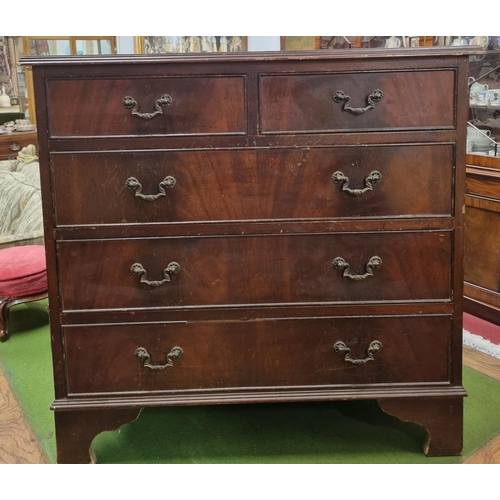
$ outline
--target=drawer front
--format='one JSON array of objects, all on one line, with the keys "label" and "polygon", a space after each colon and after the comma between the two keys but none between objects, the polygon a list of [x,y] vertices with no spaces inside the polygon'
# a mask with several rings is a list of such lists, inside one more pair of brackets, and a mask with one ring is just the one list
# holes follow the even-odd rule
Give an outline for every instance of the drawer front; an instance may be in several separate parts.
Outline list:
[{"label": "drawer front", "polygon": [[466,282],[473,284],[484,290],[492,291],[500,300],[500,260],[499,256],[500,242],[500,203],[494,203],[493,207],[497,208],[497,211],[467,206],[465,214],[465,243],[464,266],[464,278]]},{"label": "drawer front", "polygon": [[[136,392],[148,392],[277,386],[320,386],[354,384],[444,383],[448,381],[448,356],[451,326],[450,317],[417,317],[339,318],[268,320],[241,322],[206,322],[179,324],[117,325],[72,327],[65,329],[66,366],[69,394]],[[346,361],[346,356],[359,362]]]},{"label": "drawer front", "polygon": [[484,196],[495,199],[500,199],[500,175],[496,174],[497,175],[481,175],[481,170],[477,175],[467,173],[466,193],[470,195]]},{"label": "drawer front", "polygon": [[452,215],[452,201],[454,152],[452,145],[400,145],[347,148],[263,150],[200,151],[54,154],[52,158],[56,203],[57,225],[84,225],[232,220],[316,219],[320,218],[405,216],[414,215]]},{"label": "drawer front", "polygon": [[[245,125],[245,79],[239,77],[198,77],[111,79],[47,80],[47,96],[50,110],[49,121],[49,133],[51,137],[80,136],[96,137],[100,136],[171,135],[244,134],[246,130]],[[128,108],[124,107],[123,102],[124,97],[131,97],[137,104],[137,111],[131,101]],[[171,98],[170,105],[162,106],[163,101],[158,101],[164,94]],[[157,114],[148,120],[139,116],[134,111],[143,114]]]},{"label": "drawer front", "polygon": [[[450,70],[434,71],[394,72],[374,72],[331,74],[315,74],[268,76],[261,76],[261,129],[263,133],[298,132],[317,132],[440,128],[452,128],[456,127],[454,109],[456,72]],[[339,102],[334,102],[333,95],[339,91],[351,98],[349,102],[336,97]],[[379,101],[370,97],[377,90],[381,90],[383,95]],[[370,107],[360,114],[347,110],[348,107],[355,109]],[[373,108],[369,103],[369,98],[373,103]]]},{"label": "drawer front", "polygon": [[171,238],[59,242],[60,291],[63,310],[182,307],[187,306],[219,306],[229,304],[327,303],[332,302],[437,300],[450,300],[451,232],[350,233],[326,234]]},{"label": "drawer front", "polygon": [[23,133],[0,135],[0,160],[6,160],[10,158],[16,158],[21,149],[29,145],[34,145],[38,149],[37,135],[36,132],[23,134]]}]

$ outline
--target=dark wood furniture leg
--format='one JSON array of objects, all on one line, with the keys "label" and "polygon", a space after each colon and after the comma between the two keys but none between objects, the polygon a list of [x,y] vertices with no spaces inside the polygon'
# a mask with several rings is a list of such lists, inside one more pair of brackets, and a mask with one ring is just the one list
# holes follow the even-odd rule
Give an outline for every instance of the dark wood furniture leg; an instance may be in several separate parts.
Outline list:
[{"label": "dark wood furniture leg", "polygon": [[379,404],[383,411],[406,422],[416,422],[426,428],[428,436],[423,447],[424,453],[428,456],[444,456],[461,455],[463,446],[463,397],[451,397],[449,398],[400,398],[379,400]]},{"label": "dark wood furniture leg", "polygon": [[34,295],[10,299],[0,296],[0,341],[6,341],[9,337],[9,312],[10,308],[16,305],[24,303],[36,301],[48,298],[48,292],[42,292]]},{"label": "dark wood furniture leg", "polygon": [[55,422],[57,445],[57,462],[61,464],[82,464],[95,463],[95,458],[91,449],[91,444],[94,438],[100,433],[104,431],[112,431],[118,429],[125,424],[132,422],[138,418],[141,408],[133,408],[135,409],[105,410],[93,410],[55,411]]},{"label": "dark wood furniture leg", "polygon": [[0,297],[0,341],[5,341],[8,337],[9,326],[8,319],[8,301],[4,297]]}]

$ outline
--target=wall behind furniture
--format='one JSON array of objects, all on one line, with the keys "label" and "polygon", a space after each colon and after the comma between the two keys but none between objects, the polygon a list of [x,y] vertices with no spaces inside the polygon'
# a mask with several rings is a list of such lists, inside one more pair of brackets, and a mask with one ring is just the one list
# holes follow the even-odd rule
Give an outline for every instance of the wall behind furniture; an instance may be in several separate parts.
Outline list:
[{"label": "wall behind furniture", "polygon": [[[248,36],[248,50],[253,51],[280,50],[280,36]],[[119,54],[134,54],[134,36],[117,36],[117,49]]]}]

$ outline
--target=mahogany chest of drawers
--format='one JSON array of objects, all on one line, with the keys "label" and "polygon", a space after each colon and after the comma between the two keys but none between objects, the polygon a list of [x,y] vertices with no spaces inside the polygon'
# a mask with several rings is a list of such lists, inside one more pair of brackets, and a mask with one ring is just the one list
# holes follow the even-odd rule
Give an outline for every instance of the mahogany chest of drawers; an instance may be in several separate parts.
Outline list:
[{"label": "mahogany chest of drawers", "polygon": [[56,395],[54,404],[59,462],[89,462],[89,445],[96,434],[134,420],[144,406],[376,399],[386,412],[426,426],[429,436],[423,450],[429,455],[460,454],[462,447],[462,404],[465,394],[461,379],[463,221],[468,57],[462,52],[439,49],[403,49],[390,53],[372,50],[189,56],[127,56],[26,59],[34,71],[49,279],[49,296]]}]

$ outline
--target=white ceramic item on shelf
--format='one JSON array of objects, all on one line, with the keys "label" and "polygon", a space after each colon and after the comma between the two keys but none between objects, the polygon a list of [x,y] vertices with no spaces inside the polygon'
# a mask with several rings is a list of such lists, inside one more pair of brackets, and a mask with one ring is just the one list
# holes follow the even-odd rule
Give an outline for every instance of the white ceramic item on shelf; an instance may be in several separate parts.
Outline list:
[{"label": "white ceramic item on shelf", "polygon": [[385,47],[388,48],[399,48],[401,45],[401,41],[398,37],[394,36],[390,36],[385,42]]},{"label": "white ceramic item on shelf", "polygon": [[472,150],[486,150],[492,147],[493,144],[490,130],[478,130],[468,125],[467,132],[467,140],[469,146],[469,141],[472,141]]},{"label": "white ceramic item on shelf", "polygon": [[478,137],[491,136],[491,131],[489,130],[477,129],[469,125],[467,128],[467,136],[473,138]]},{"label": "white ceramic item on shelf", "polygon": [[491,89],[488,91],[489,97],[489,104],[492,106],[500,106],[500,89]]},{"label": "white ceramic item on shelf", "polygon": [[488,48],[489,42],[489,38],[486,36],[476,36],[470,40],[469,44],[472,45],[476,46],[480,46],[484,49]]},{"label": "white ceramic item on shelf", "polygon": [[479,92],[484,91],[489,89],[488,85],[477,82],[473,77],[468,77],[468,82],[470,86],[470,92]]},{"label": "white ceramic item on shelf", "polygon": [[466,39],[461,37],[457,37],[459,38],[454,39],[452,43],[450,44],[453,46],[459,46],[468,45],[468,43]]},{"label": "white ceramic item on shelf", "polygon": [[474,99],[476,104],[478,105],[485,106],[489,104],[490,100],[490,95],[489,93],[486,89],[485,91],[481,91],[479,92],[471,93],[471,97],[474,94]]},{"label": "white ceramic item on shelf", "polygon": [[5,92],[5,87],[2,86],[1,92],[0,95],[0,108],[6,108],[11,107],[11,102],[10,98]]},{"label": "white ceramic item on shelf", "polygon": [[16,125],[16,131],[21,132],[26,132],[35,130],[36,126],[32,124],[30,125]]}]

